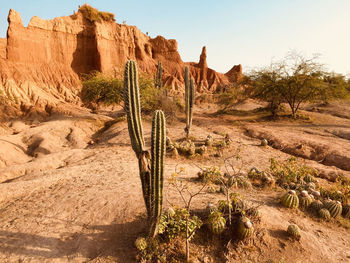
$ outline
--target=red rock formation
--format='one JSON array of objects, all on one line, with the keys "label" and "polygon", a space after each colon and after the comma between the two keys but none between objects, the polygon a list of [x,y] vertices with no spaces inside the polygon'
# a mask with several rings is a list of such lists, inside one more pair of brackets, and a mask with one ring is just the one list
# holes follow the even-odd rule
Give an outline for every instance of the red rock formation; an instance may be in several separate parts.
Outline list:
[{"label": "red rock formation", "polygon": [[88,73],[94,69],[110,75],[122,72],[126,61],[132,58],[138,62],[140,70],[154,75],[157,63],[161,61],[164,69],[163,80],[165,84],[173,87],[174,92],[182,92],[185,65],[189,66],[191,76],[195,79],[198,91],[213,91],[228,84],[237,75],[241,74],[241,70],[232,70],[224,75],[208,68],[206,60],[206,47],[203,48],[199,63],[184,63],[178,53],[176,40],[168,40],[160,36],[153,39],[141,32],[137,27],[105,21],[97,22],[92,22],[84,18],[82,13],[78,12],[71,16],[61,17],[50,20],[44,20],[38,17],[33,17],[26,28],[24,28],[20,14],[11,9],[8,18],[9,25],[7,39],[0,39],[0,90],[4,90],[6,95],[16,104],[26,108],[32,105],[45,109],[55,107],[65,102],[80,104],[78,95],[80,88],[79,76],[83,73]]},{"label": "red rock formation", "polygon": [[238,65],[233,66],[231,70],[230,70],[225,74],[229,79],[230,82],[234,82],[239,81],[242,77],[242,65],[240,64]]},{"label": "red rock formation", "polygon": [[7,42],[6,38],[4,39],[0,38],[0,59],[6,59],[6,50]]}]

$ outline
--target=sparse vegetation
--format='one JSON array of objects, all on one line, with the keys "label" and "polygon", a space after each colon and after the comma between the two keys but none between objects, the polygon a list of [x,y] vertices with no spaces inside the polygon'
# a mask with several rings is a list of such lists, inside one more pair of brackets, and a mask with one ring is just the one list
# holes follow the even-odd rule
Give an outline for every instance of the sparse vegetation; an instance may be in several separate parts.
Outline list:
[{"label": "sparse vegetation", "polygon": [[79,13],[80,12],[83,14],[84,18],[90,21],[91,22],[98,22],[105,21],[110,22],[115,21],[115,16],[113,13],[105,12],[100,11],[95,8],[94,8],[87,4],[83,4],[79,9]]}]

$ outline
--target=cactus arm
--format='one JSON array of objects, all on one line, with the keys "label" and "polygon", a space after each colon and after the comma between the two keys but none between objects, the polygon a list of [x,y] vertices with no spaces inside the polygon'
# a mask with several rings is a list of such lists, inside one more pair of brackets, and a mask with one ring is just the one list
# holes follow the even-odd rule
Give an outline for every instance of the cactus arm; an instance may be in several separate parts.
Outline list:
[{"label": "cactus arm", "polygon": [[151,151],[151,206],[152,216],[151,221],[150,236],[154,236],[158,233],[158,228],[159,218],[161,214],[163,197],[162,195],[164,175],[164,163],[166,144],[166,139],[165,120],[164,113],[160,110],[154,111],[152,126]]},{"label": "cactus arm", "polygon": [[137,156],[144,151],[144,146],[143,129],[141,119],[141,111],[139,91],[138,80],[138,74],[137,69],[136,62],[132,61],[128,61],[125,66],[124,83],[124,98],[125,108],[127,115],[128,128],[131,141],[132,147],[134,151]]},{"label": "cactus arm", "polygon": [[131,60],[126,63],[124,77],[124,97],[125,109],[127,116],[128,129],[132,147],[138,159],[139,171],[142,187],[143,195],[147,211],[148,217],[150,217],[150,192],[148,187],[150,178],[149,154],[144,148],[144,144],[143,131],[141,119],[141,110],[139,94],[138,77],[137,67],[136,62]]}]

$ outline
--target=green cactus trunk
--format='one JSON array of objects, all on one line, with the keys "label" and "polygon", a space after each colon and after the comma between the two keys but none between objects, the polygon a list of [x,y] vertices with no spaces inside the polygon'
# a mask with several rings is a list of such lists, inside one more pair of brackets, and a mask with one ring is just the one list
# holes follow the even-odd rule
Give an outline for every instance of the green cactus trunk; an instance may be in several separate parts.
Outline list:
[{"label": "green cactus trunk", "polygon": [[156,74],[154,77],[154,84],[156,88],[162,88],[163,86],[162,79],[162,75],[163,71],[162,64],[159,60],[158,62]]},{"label": "green cactus trunk", "polygon": [[150,231],[150,236],[155,236],[158,231],[158,225],[162,207],[163,196],[162,195],[163,186],[164,166],[164,162],[166,146],[166,142],[165,119],[164,114],[160,109],[154,112],[152,124],[151,152],[151,196],[152,204],[151,202],[152,223]]},{"label": "green cactus trunk", "polygon": [[185,126],[186,137],[188,137],[192,123],[193,110],[194,102],[195,90],[194,92],[195,87],[194,86],[194,82],[193,78],[189,79],[189,70],[187,66],[186,65],[185,72],[185,102],[186,122],[186,128]]},{"label": "green cactus trunk", "polygon": [[132,147],[138,159],[139,167],[139,172],[142,185],[142,189],[148,217],[150,225],[150,236],[155,236],[158,232],[158,227],[159,217],[161,213],[162,205],[163,173],[164,175],[164,163],[166,138],[165,129],[165,122],[164,113],[161,111],[156,111],[154,114],[152,126],[152,145],[151,154],[146,150],[143,135],[143,131],[141,117],[141,111],[139,91],[137,66],[135,61],[128,61],[125,66],[124,85],[124,97],[125,109],[127,116],[128,128]]}]

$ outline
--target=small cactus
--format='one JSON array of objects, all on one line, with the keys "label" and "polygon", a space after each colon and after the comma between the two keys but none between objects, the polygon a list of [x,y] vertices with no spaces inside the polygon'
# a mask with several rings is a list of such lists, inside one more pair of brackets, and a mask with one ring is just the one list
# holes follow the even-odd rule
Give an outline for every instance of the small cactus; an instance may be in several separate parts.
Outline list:
[{"label": "small cactus", "polygon": [[238,240],[239,239],[241,240],[251,237],[254,231],[253,225],[252,224],[250,220],[246,217],[241,217],[238,222],[237,233]]},{"label": "small cactus", "polygon": [[330,213],[327,209],[323,208],[319,210],[318,213],[319,217],[324,220],[329,220],[331,217]]},{"label": "small cactus", "polygon": [[310,206],[310,209],[314,211],[314,212],[318,212],[319,210],[323,208],[323,203],[319,200],[315,200],[310,204],[309,208]]},{"label": "small cactus", "polygon": [[208,222],[209,227],[213,234],[219,235],[220,234],[225,230],[226,225],[226,221],[225,219],[220,212],[216,211],[214,211],[209,215]]},{"label": "small cactus", "polygon": [[268,145],[268,141],[266,139],[262,139],[264,140],[261,140],[261,146],[267,146]]},{"label": "small cactus", "polygon": [[350,219],[350,204],[348,204],[344,206],[343,209],[343,213],[342,213],[344,218]]},{"label": "small cactus", "polygon": [[342,206],[340,202],[338,201],[330,201],[325,204],[325,208],[330,212],[331,217],[335,218],[341,215],[342,213]]},{"label": "small cactus", "polygon": [[135,242],[135,244],[136,248],[140,251],[144,251],[147,247],[147,242],[146,238],[142,237],[138,237]]},{"label": "small cactus", "polygon": [[288,192],[282,197],[281,202],[283,206],[290,208],[298,208],[299,206],[299,199],[294,190],[291,190]]},{"label": "small cactus", "polygon": [[305,208],[309,207],[309,204],[310,206],[313,200],[312,199],[306,191],[302,191],[300,195],[299,196],[299,205],[301,208]]},{"label": "small cactus", "polygon": [[293,238],[297,240],[300,240],[301,236],[300,230],[298,226],[296,224],[292,224],[288,226],[287,231],[289,235]]},{"label": "small cactus", "polygon": [[218,208],[213,204],[212,203],[208,203],[206,207],[206,212],[208,216],[212,213],[218,211]]},{"label": "small cactus", "polygon": [[211,135],[208,135],[205,141],[205,145],[209,147],[212,146],[213,143],[213,139]]},{"label": "small cactus", "polygon": [[312,175],[308,174],[302,179],[307,183],[311,183],[315,182],[315,179]]}]

